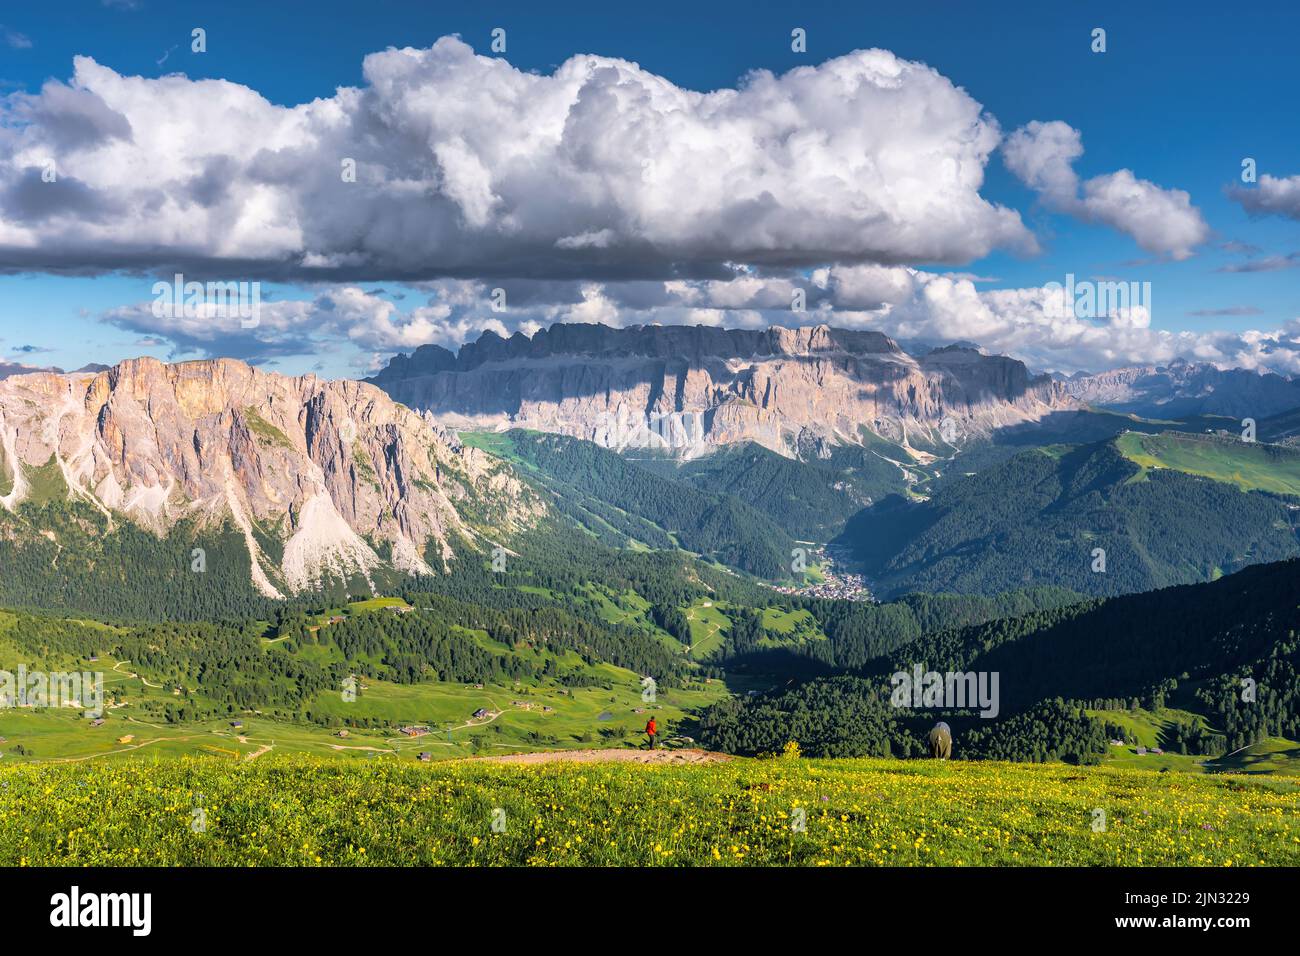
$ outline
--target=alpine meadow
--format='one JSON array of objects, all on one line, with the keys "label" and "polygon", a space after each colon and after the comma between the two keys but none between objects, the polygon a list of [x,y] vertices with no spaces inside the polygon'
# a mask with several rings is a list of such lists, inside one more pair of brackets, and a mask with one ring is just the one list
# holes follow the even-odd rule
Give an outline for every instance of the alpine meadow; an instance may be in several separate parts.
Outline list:
[{"label": "alpine meadow", "polygon": [[[336,943],[317,911],[322,894],[489,907],[517,898],[550,917],[602,892],[612,928],[744,888],[738,868],[851,870],[827,882],[762,884],[800,922],[861,897],[882,924],[1001,922],[1061,930],[1281,928],[1286,870],[1300,866],[1300,314],[1296,296],[1300,130],[1280,120],[1300,13],[1281,3],[1230,15],[1207,3],[1057,10],[1026,2],[889,9],[828,4],[492,5],[70,0],[67,10],[15,9],[0,16],[0,865],[32,927],[183,942],[235,868],[242,902],[297,914],[274,934]],[[601,871],[540,885],[528,870]]]}]

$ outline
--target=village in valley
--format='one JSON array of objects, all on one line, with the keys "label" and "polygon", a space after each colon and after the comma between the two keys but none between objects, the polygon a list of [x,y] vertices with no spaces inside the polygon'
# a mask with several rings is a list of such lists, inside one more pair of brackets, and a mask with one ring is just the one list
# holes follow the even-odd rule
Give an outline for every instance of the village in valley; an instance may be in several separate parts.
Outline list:
[{"label": "village in valley", "polygon": [[809,563],[820,567],[820,580],[801,586],[779,585],[767,585],[777,592],[788,595],[866,602],[874,601],[864,576],[859,573],[848,571],[850,555],[836,544],[809,548]]}]

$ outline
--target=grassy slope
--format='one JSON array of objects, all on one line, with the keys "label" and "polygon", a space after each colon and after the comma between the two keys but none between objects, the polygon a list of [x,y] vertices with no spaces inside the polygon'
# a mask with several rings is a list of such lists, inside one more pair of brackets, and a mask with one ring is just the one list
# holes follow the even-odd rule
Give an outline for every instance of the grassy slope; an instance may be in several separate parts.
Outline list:
[{"label": "grassy slope", "polygon": [[[1151,770],[1165,770],[1198,773],[1272,773],[1289,776],[1300,776],[1300,754],[1296,744],[1276,738],[1270,738],[1228,757],[1210,757],[1169,752],[1139,754],[1134,745],[1112,746],[1104,758],[1110,765]],[[1166,746],[1165,733],[1176,724],[1191,724],[1213,730],[1204,716],[1190,711],[1171,708],[1164,708],[1155,712],[1144,710],[1087,710],[1088,714],[1109,723],[1122,726],[1137,743],[1149,749]]]},{"label": "grassy slope", "polygon": [[782,576],[793,541],[762,511],[736,496],[715,490],[703,490],[663,474],[658,468],[643,469],[614,452],[583,440],[527,430],[514,430],[505,433],[463,432],[461,441],[506,461],[519,473],[556,496],[564,513],[590,533],[617,546],[640,550],[676,547],[695,553],[707,553],[713,558],[767,578]]},{"label": "grassy slope", "polygon": [[[473,686],[455,683],[394,684],[367,679],[357,701],[345,704],[338,693],[322,694],[312,705],[316,711],[345,718],[377,718],[395,725],[413,723],[429,725],[435,732],[421,738],[406,738],[389,729],[350,729],[346,739],[321,726],[280,721],[245,713],[222,719],[167,724],[159,719],[133,714],[131,706],[109,710],[105,725],[94,728],[74,710],[7,709],[0,712],[3,764],[56,762],[79,763],[149,760],[155,757],[219,752],[245,755],[269,746],[275,752],[363,758],[379,752],[413,755],[426,750],[437,759],[465,757],[475,753],[510,753],[601,746],[631,746],[644,741],[641,730],[651,712],[669,734],[692,729],[692,714],[729,693],[723,681],[693,683],[683,688],[659,689],[655,703],[643,702],[638,675],[603,664],[595,672],[609,678],[610,685],[565,689],[553,683]],[[111,694],[141,687],[137,680],[105,684]],[[470,716],[481,707],[501,714],[491,721],[473,721]],[[26,758],[13,751],[20,743],[33,754]],[[229,722],[238,718],[245,726],[235,731]],[[118,739],[129,734],[135,739],[123,745]],[[126,691],[128,700],[138,699],[138,692]],[[516,700],[532,706],[515,707]]]},{"label": "grassy slope", "polygon": [[726,632],[730,630],[731,621],[719,608],[715,602],[702,600],[684,609],[691,629],[692,642],[690,652],[693,659],[705,659],[722,648]]},{"label": "grassy slope", "polygon": [[1259,490],[1288,495],[1300,495],[1300,450],[1169,432],[1153,435],[1129,432],[1116,439],[1116,446],[1127,458],[1145,469],[1166,468],[1235,485],[1245,491]]},{"label": "grassy slope", "polygon": [[1206,726],[1204,717],[1190,711],[1170,708],[1164,708],[1158,711],[1138,710],[1087,710],[1089,715],[1122,727],[1140,744],[1149,748],[1162,746],[1164,733],[1178,723]]},{"label": "grassy slope", "polygon": [[[424,682],[412,685],[365,679],[357,701],[345,703],[338,691],[323,692],[310,705],[311,711],[344,719],[378,719],[391,724],[428,724],[437,732],[417,739],[397,735],[393,730],[348,728],[349,738],[336,738],[334,728],[276,720],[246,711],[226,718],[169,724],[140,710],[142,701],[179,702],[168,687],[150,686],[132,675],[136,666],[107,659],[94,664],[74,658],[45,661],[47,669],[103,670],[106,694],[126,699],[127,705],[107,711],[105,724],[93,729],[77,710],[0,709],[0,758],[7,762],[130,760],[209,753],[248,755],[268,746],[276,752],[367,758],[380,751],[407,754],[429,751],[438,759],[465,757],[475,753],[498,753],[603,746],[628,746],[644,740],[641,731],[651,711],[667,733],[692,732],[694,714],[729,693],[724,681],[694,681],[682,688],[660,689],[654,704],[642,701],[641,675],[610,664],[587,665],[574,653],[559,655],[541,649],[517,652],[534,656],[540,665],[552,657],[563,673],[578,672],[600,683],[569,689],[550,679],[479,688],[459,682]],[[0,668],[12,668],[30,659],[7,636],[15,618],[0,610]],[[331,614],[380,613],[384,607],[404,605],[400,598],[378,597],[327,611],[320,619],[323,627]],[[511,653],[481,631],[463,632],[493,654]],[[649,606],[631,592],[620,598],[628,618]],[[336,648],[306,644],[296,652],[321,658],[337,656]],[[490,722],[473,721],[470,716],[481,707],[502,713]],[[288,654],[278,640],[266,640],[269,651]],[[245,725],[236,732],[229,723],[236,718]],[[32,756],[14,753],[20,743]],[[128,733],[135,739],[125,744],[118,739]],[[612,617],[620,605],[609,602]],[[533,706],[516,708],[516,699]],[[661,632],[666,643],[681,646]]]},{"label": "grassy slope", "polygon": [[[723,602],[700,600],[682,608],[691,627],[692,641],[690,655],[692,659],[703,660],[714,655],[723,648],[725,636],[733,624],[722,609],[730,606]],[[812,614],[804,609],[790,610],[768,606],[762,610],[762,626],[773,635],[760,639],[759,645],[763,647],[775,647],[826,639]]]},{"label": "grassy slope", "polygon": [[[1089,595],[1109,596],[1207,580],[1250,564],[1282,559],[1295,553],[1295,502],[1249,490],[1300,492],[1300,454],[1283,448],[1174,434],[1148,436],[1131,433],[1107,443],[1067,447],[1039,446],[981,471],[979,477],[951,480],[924,506],[907,508],[894,501],[865,510],[851,520],[841,541],[858,553],[876,593],[886,600],[913,591],[991,594],[1027,584],[1057,584]],[[1099,545],[1108,552],[1107,574],[1091,574],[1088,556]]]},{"label": "grassy slope", "polygon": [[[252,763],[201,757],[155,763],[0,766],[0,865],[253,865],[257,864],[702,865],[1300,865],[1300,786],[1290,781],[1047,765],[877,760],[736,760],[722,764],[655,766],[621,764],[512,766],[463,761],[426,766],[393,756],[356,764],[270,755]],[[206,828],[197,834],[191,827],[196,805],[205,808]],[[1094,831],[1097,808],[1105,812],[1106,829]],[[805,818],[802,833],[791,825],[799,811]],[[494,815],[506,828],[494,833]]]},{"label": "grassy slope", "polygon": [[1300,746],[1297,742],[1275,737],[1270,737],[1244,750],[1209,761],[1206,765],[1211,769],[1223,772],[1258,774],[1275,774],[1300,777]]}]

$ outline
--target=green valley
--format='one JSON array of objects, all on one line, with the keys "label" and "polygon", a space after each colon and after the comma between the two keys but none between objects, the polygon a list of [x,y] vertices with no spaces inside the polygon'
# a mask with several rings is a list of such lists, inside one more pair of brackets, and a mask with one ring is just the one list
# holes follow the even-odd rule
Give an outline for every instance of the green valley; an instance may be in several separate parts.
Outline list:
[{"label": "green valley", "polygon": [[1087,445],[1043,446],[1024,451],[969,476],[948,480],[924,503],[893,497],[859,513],[848,524],[840,541],[853,549],[874,589],[886,596],[915,591],[996,594],[1011,588],[1042,584],[1059,585],[1084,594],[1114,595],[1209,579],[1254,563],[1278,560],[1300,553],[1300,456],[1290,449],[1177,433],[1147,435],[1130,432],[1110,441]]}]

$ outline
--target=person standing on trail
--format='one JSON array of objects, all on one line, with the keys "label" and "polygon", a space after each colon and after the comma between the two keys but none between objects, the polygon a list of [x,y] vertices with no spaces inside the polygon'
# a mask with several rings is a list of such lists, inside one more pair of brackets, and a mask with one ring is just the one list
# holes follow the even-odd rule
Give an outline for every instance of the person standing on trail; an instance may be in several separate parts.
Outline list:
[{"label": "person standing on trail", "polygon": [[931,757],[935,759],[951,759],[952,738],[950,728],[945,722],[939,721],[929,733],[928,738]]},{"label": "person standing on trail", "polygon": [[649,720],[645,728],[645,732],[649,740],[649,749],[655,750],[657,734],[657,727],[653,715]]}]

